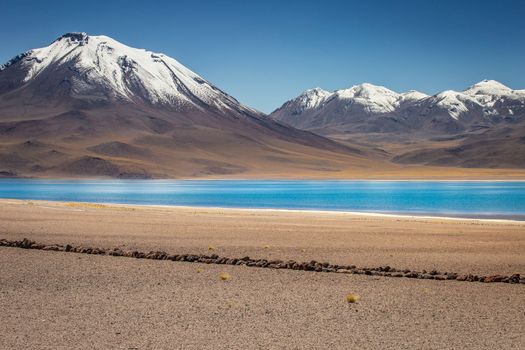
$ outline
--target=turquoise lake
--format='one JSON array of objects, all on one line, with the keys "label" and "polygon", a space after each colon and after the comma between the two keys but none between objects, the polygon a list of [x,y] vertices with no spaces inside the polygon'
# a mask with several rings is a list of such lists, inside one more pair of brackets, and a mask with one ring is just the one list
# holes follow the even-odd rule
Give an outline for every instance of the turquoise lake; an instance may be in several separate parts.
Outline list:
[{"label": "turquoise lake", "polygon": [[0,198],[35,200],[73,201],[153,205],[167,205],[217,207],[327,210],[443,216],[525,219],[525,182],[473,182],[451,181],[306,181],[292,180],[280,181],[264,180],[258,181],[238,180],[59,180],[3,179],[0,182]]}]

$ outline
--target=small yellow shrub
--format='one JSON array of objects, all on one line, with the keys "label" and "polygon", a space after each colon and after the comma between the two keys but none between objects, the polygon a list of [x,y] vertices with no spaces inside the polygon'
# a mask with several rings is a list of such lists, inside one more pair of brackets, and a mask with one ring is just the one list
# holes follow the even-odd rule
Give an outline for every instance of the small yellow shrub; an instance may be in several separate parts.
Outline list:
[{"label": "small yellow shrub", "polygon": [[219,274],[219,278],[224,281],[227,281],[231,279],[231,275],[230,274],[226,272],[223,272]]},{"label": "small yellow shrub", "polygon": [[360,296],[356,294],[348,294],[346,297],[346,301],[349,303],[355,303],[360,300]]}]

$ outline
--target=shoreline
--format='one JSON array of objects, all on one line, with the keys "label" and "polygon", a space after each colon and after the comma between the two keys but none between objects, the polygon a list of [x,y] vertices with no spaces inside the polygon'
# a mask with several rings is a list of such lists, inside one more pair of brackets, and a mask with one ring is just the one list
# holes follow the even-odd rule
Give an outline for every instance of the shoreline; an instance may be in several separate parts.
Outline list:
[{"label": "shoreline", "polygon": [[411,213],[381,212],[366,212],[346,210],[299,209],[279,208],[253,208],[231,207],[209,206],[172,205],[154,204],[137,204],[133,203],[99,202],[73,201],[53,200],[4,198],[0,198],[0,203],[20,204],[29,202],[45,204],[45,203],[68,204],[104,205],[111,206],[141,208],[159,208],[196,210],[200,209],[209,210],[226,210],[248,212],[273,213],[271,212],[282,213],[313,214],[329,214],[344,215],[358,217],[368,217],[417,220],[433,220],[464,221],[498,223],[525,224],[525,214],[521,215],[510,215],[509,218],[498,217],[494,218],[485,217],[481,215],[474,215],[469,217],[457,216],[443,216],[433,215],[426,213],[420,215]]},{"label": "shoreline", "polygon": [[[130,204],[130,206],[144,206],[174,208],[193,209],[234,210],[238,211],[271,212],[296,213],[301,214],[309,213],[316,214],[339,214],[360,217],[374,217],[383,218],[406,219],[429,219],[444,220],[467,221],[495,222],[499,223],[503,223],[507,222],[512,223],[525,223],[525,213],[522,219],[511,219],[495,218],[473,217],[447,216],[435,216],[427,214],[416,215],[418,214],[405,213],[369,212],[338,210],[298,209],[274,208],[249,208],[227,207],[190,206],[166,205],[152,205]],[[96,203],[99,204],[120,205],[120,203],[102,203]]]},{"label": "shoreline", "polygon": [[486,182],[525,182],[525,176],[520,176],[515,178],[511,177],[507,178],[481,178],[477,179],[467,178],[432,178],[434,177],[422,178],[418,177],[412,178],[333,178],[296,178],[262,177],[243,177],[239,178],[233,177],[222,178],[208,177],[169,178],[132,179],[105,177],[0,177],[0,180],[32,180],[55,181],[131,181],[155,181],[160,182],[183,181],[280,181],[284,182],[293,181],[316,182],[318,181],[329,182],[463,182],[467,183]]}]

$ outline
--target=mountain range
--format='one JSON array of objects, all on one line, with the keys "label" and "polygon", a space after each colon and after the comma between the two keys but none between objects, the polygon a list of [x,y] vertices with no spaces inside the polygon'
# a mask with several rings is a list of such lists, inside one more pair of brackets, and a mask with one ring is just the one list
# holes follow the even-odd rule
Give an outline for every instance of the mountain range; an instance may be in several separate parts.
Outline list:
[{"label": "mountain range", "polygon": [[366,83],[349,88],[330,92],[318,88],[307,90],[296,98],[287,102],[271,114],[273,118],[303,129],[314,130],[324,133],[330,132],[371,133],[398,133],[448,135],[464,132],[471,132],[491,127],[502,122],[511,122],[521,121],[525,114],[525,90],[513,90],[494,80],[484,80],[460,92],[449,90],[430,96],[414,90],[404,93],[397,93],[384,87]]},{"label": "mountain range", "polygon": [[269,115],[275,120],[340,141],[351,140],[372,147],[382,146],[394,162],[416,164],[473,167],[525,167],[525,90],[513,90],[494,80],[484,80],[460,92],[449,90],[430,96],[414,90],[403,93],[397,93],[387,88],[366,83],[349,88],[330,92],[317,88],[308,90],[286,103]]},{"label": "mountain range", "polygon": [[[316,89],[308,90],[268,116],[246,106],[174,59],[162,54],[129,47],[107,36],[91,36],[84,33],[66,33],[45,47],[22,53],[0,67],[0,176],[157,178],[228,177],[361,177],[404,176],[414,171],[419,174],[432,173],[435,166],[447,166],[459,174],[456,167],[525,168],[523,159],[525,99],[525,90],[512,90],[494,81],[483,81],[462,92],[446,91],[431,97],[415,91],[399,94],[382,87],[366,84],[332,92]],[[415,167],[405,164],[421,164]]]}]

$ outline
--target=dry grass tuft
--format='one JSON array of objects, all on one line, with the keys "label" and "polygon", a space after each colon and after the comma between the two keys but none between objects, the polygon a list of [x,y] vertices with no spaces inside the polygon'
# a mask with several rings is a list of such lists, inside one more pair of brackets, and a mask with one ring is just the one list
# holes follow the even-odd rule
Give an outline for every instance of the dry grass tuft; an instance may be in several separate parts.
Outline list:
[{"label": "dry grass tuft", "polygon": [[349,303],[355,303],[360,300],[360,296],[356,294],[348,294],[346,297],[346,301]]},{"label": "dry grass tuft", "polygon": [[223,272],[219,274],[219,278],[224,281],[227,281],[231,279],[231,275],[230,274],[226,272]]}]

